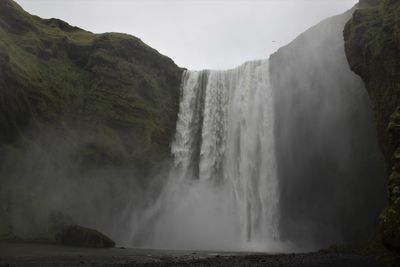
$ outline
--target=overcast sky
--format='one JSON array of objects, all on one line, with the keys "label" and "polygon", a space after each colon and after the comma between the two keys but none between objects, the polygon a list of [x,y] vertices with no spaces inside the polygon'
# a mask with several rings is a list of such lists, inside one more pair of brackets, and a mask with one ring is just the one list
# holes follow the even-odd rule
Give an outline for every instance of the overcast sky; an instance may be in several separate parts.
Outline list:
[{"label": "overcast sky", "polygon": [[121,32],[131,34],[140,38],[147,44],[173,59],[179,66],[191,69],[223,69],[235,67],[248,60],[266,58],[280,47],[288,43],[305,30],[327,17],[341,13],[355,5],[358,0],[16,0],[24,9],[33,14],[46,18],[56,17],[66,21],[71,24],[96,33],[109,32]]}]

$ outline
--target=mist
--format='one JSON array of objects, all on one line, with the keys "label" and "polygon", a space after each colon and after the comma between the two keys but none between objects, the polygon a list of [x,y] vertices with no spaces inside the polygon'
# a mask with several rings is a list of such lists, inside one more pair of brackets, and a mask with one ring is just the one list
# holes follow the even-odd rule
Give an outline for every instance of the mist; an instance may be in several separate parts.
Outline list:
[{"label": "mist", "polygon": [[[31,135],[35,141],[21,140],[16,148],[4,146],[0,150],[3,161],[0,169],[1,181],[0,195],[2,211],[2,223],[11,224],[15,235],[26,240],[52,239],[50,231],[52,214],[61,213],[73,223],[99,230],[106,233],[120,244],[125,244],[126,234],[131,229],[130,220],[133,211],[139,207],[144,200],[145,188],[142,175],[136,173],[135,169],[124,166],[118,167],[102,163],[102,167],[96,163],[91,167],[87,165],[94,160],[87,161],[82,154],[82,149],[86,149],[93,141],[90,137],[84,138],[78,143],[69,136],[62,136],[50,130],[45,132],[32,132]],[[85,132],[80,130],[74,133],[84,136],[90,136]],[[69,129],[70,133],[77,129]]]},{"label": "mist", "polygon": [[345,55],[342,29],[352,13],[352,9],[344,14],[327,19],[304,33],[290,44],[271,56],[271,80],[274,88],[275,112],[275,146],[278,165],[278,172],[281,189],[280,201],[281,205],[281,218],[280,225],[283,240],[294,240],[298,246],[316,248],[333,244],[359,243],[365,240],[373,240],[379,212],[383,209],[386,199],[385,178],[386,170],[383,156],[379,146],[371,104],[365,87],[360,78],[350,71]]}]

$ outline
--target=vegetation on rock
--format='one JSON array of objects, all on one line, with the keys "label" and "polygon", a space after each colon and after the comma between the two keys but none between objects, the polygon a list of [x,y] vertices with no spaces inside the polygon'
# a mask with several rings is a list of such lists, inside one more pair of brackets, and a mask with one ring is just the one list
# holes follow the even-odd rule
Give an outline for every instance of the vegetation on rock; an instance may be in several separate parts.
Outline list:
[{"label": "vegetation on rock", "polygon": [[[92,142],[81,148],[81,155],[97,156],[100,163],[118,164],[124,162],[144,167],[157,162],[169,152],[168,145],[174,130],[179,98],[179,84],[182,71],[168,58],[161,55],[138,39],[125,34],[109,33],[97,35],[71,26],[64,22],[56,19],[45,20],[28,14],[13,2],[8,0],[0,2],[0,69],[1,129],[0,144],[12,144],[22,136],[27,136],[26,130],[44,125],[56,125],[60,134],[65,134],[66,139],[70,137],[65,130],[71,128],[83,129],[95,136]],[[118,147],[117,151],[112,151],[111,147]]]},{"label": "vegetation on rock", "polygon": [[400,251],[400,166],[399,162],[400,156],[399,130],[400,82],[400,2],[396,0],[382,0],[378,1],[361,1],[360,9],[355,11],[352,18],[347,24],[344,31],[346,53],[351,69],[364,80],[370,97],[373,103],[379,140],[391,173],[388,183],[389,203],[381,215],[380,227],[383,243],[389,248]]},{"label": "vegetation on rock", "polygon": [[[86,190],[89,196],[95,190],[90,179],[97,179],[96,189],[103,185],[104,190],[113,190],[106,180],[122,179],[121,185],[128,195],[134,182],[126,180],[136,179],[136,183],[145,184],[152,168],[169,158],[169,143],[174,132],[179,103],[179,89],[182,69],[176,66],[172,60],[162,55],[135,37],[117,33],[95,34],[70,25],[58,19],[43,19],[29,14],[11,0],[0,0],[0,201],[0,215],[5,223],[15,225],[22,221],[30,225],[42,225],[44,219],[39,220],[36,216],[44,210],[56,209],[57,198],[62,198],[61,189],[71,199],[84,198],[77,190]],[[91,205],[107,205],[125,193],[118,195],[105,195],[102,200],[94,199]],[[75,187],[75,193],[66,189],[74,184],[81,184],[81,188]],[[119,172],[107,171],[116,166]],[[76,209],[66,199],[64,204],[69,203],[72,209]],[[54,201],[50,201],[50,194],[54,194]]]}]

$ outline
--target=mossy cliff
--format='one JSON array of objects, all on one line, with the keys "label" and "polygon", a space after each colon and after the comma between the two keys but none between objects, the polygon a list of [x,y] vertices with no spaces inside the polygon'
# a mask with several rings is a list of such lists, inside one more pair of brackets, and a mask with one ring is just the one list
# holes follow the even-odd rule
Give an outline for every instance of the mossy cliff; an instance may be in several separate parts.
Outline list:
[{"label": "mossy cliff", "polygon": [[122,211],[138,199],[134,192],[144,191],[134,188],[145,185],[153,166],[161,165],[169,156],[169,144],[174,132],[179,103],[179,87],[183,69],[177,67],[171,59],[162,55],[135,37],[117,33],[95,34],[70,25],[58,19],[43,19],[29,14],[11,0],[0,0],[0,214],[1,220],[0,231],[11,228],[15,234],[32,232],[27,228],[45,228],[47,214],[54,208],[68,213],[79,223],[100,228],[117,238],[107,226],[115,224],[119,220],[129,222]]},{"label": "mossy cliff", "polygon": [[380,216],[380,230],[383,242],[388,247],[400,251],[400,130],[400,14],[400,1],[394,0],[367,1],[360,1],[360,8],[356,10],[344,29],[345,48],[348,61],[352,70],[363,79],[372,102],[376,120],[379,141],[391,173],[388,180],[389,204]]},{"label": "mossy cliff", "polygon": [[[66,129],[82,129],[87,134],[97,136],[84,148],[93,152],[107,164],[129,163],[145,169],[165,157],[169,151],[168,145],[174,130],[179,98],[179,87],[182,70],[176,66],[172,60],[160,54],[135,37],[118,33],[93,34],[56,19],[45,20],[27,13],[12,0],[0,0],[0,129],[0,144],[12,144],[30,131],[43,125],[56,126],[60,133],[67,135]],[[101,145],[114,148],[109,150]],[[75,137],[66,135],[66,139]],[[95,142],[102,139],[106,142]]]}]

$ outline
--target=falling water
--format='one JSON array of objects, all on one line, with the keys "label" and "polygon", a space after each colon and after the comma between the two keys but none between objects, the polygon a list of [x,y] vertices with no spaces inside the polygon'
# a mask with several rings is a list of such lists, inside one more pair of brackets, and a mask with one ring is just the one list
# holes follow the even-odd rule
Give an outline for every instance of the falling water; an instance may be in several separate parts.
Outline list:
[{"label": "falling water", "polygon": [[147,228],[152,224],[150,243],[152,247],[208,249],[271,249],[279,238],[277,226],[279,218],[278,209],[278,187],[273,139],[273,106],[271,87],[269,79],[269,65],[267,60],[259,60],[246,63],[235,69],[224,71],[186,71],[182,77],[180,110],[177,125],[175,138],[171,148],[174,159],[174,166],[170,172],[169,179],[159,199],[141,218]]}]

